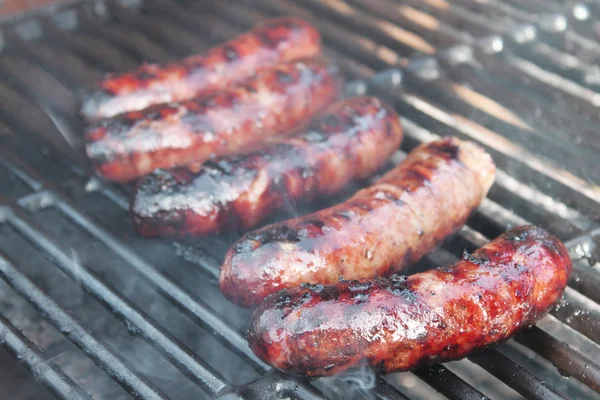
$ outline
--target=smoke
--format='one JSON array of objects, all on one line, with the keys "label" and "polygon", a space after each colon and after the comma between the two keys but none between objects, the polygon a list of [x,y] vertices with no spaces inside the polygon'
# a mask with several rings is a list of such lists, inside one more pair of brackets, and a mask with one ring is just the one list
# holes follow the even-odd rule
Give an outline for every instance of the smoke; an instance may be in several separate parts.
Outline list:
[{"label": "smoke", "polygon": [[377,378],[375,373],[371,367],[364,361],[360,366],[333,377],[324,378],[318,381],[317,385],[322,392],[331,399],[350,400],[374,399],[377,397],[370,391],[375,387]]}]

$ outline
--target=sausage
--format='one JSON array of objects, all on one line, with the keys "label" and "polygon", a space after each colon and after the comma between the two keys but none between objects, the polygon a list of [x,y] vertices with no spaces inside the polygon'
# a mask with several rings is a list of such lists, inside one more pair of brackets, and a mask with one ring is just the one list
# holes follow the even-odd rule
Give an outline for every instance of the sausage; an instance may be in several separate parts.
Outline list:
[{"label": "sausage", "polygon": [[140,177],[160,168],[171,168],[193,162],[202,162],[214,157],[251,151],[263,145],[265,138],[277,134],[283,134],[310,120],[311,116],[336,99],[342,89],[342,81],[338,68],[320,60],[314,60],[280,65],[264,70],[245,83],[211,95],[181,102],[152,106],[143,110],[126,113],[110,119],[101,120],[91,124],[85,132],[87,154],[99,175],[111,180],[126,181]]},{"label": "sausage", "polygon": [[226,256],[220,275],[220,289],[231,301],[248,306],[256,305],[269,294],[304,282],[326,284],[337,282],[339,275],[345,279],[357,279],[385,275],[400,271],[432,250],[446,237],[461,227],[486,195],[494,179],[495,167],[489,155],[474,143],[461,141],[455,138],[446,138],[417,148],[402,162],[373,185],[358,192],[346,202],[312,214],[268,226],[245,235],[231,247]]},{"label": "sausage", "polygon": [[248,336],[250,346],[257,356],[278,369],[296,375],[315,377],[333,375],[365,362],[381,373],[403,371],[461,358],[475,351],[487,348],[512,337],[518,330],[532,325],[548,312],[564,291],[572,267],[568,252],[560,241],[545,230],[531,226],[523,226],[512,230],[448,267],[442,267],[407,277],[396,275],[391,277],[339,282],[331,285],[309,285],[287,289],[268,297],[251,318]]},{"label": "sausage", "polygon": [[403,136],[399,118],[393,109],[375,98],[366,96],[352,98],[332,104],[305,129],[291,136],[274,137],[267,141],[268,147],[261,151],[247,155],[230,157],[208,162],[201,166],[192,165],[170,170],[159,170],[139,181],[132,202],[131,211],[135,230],[145,236],[181,234],[205,235],[235,228],[246,231],[282,207],[289,201],[308,201],[318,196],[330,195],[338,192],[353,179],[363,179],[375,172],[399,146]]},{"label": "sausage", "polygon": [[283,63],[316,57],[321,51],[320,35],[316,29],[304,21],[290,17],[269,19],[250,31],[207,51],[164,66],[153,64],[146,64],[132,72],[121,74],[112,74],[96,85],[84,91],[82,100],[81,113],[85,119],[96,119],[110,117],[121,113],[143,109],[153,104],[180,101],[206,95],[244,81],[261,69]]}]

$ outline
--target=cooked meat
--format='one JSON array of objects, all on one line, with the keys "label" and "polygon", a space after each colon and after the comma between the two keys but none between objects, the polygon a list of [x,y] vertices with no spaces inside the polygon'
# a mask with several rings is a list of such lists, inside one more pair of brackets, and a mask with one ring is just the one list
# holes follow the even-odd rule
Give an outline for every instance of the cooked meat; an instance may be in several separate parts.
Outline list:
[{"label": "cooked meat", "polygon": [[401,163],[372,186],[362,190],[342,204],[305,216],[272,225],[247,234],[232,246],[227,255],[221,272],[220,283],[222,292],[234,302],[248,306],[257,304],[266,296],[283,288],[296,286],[304,282],[326,284],[337,282],[339,276],[348,279],[370,278],[400,271],[434,249],[442,240],[462,226],[486,195],[494,179],[495,167],[489,155],[474,143],[449,138],[419,146]]},{"label": "cooked meat", "polygon": [[264,70],[245,83],[208,96],[176,103],[152,106],[143,110],[126,113],[113,118],[95,122],[86,131],[86,151],[98,174],[115,181],[127,181],[140,177],[160,168],[171,168],[193,162],[202,162],[215,157],[251,151],[261,147],[267,137],[286,133],[308,122],[313,115],[335,99],[341,91],[342,83],[337,68],[322,61],[313,60],[280,65]]},{"label": "cooked meat", "polygon": [[286,17],[269,20],[250,31],[207,51],[164,66],[152,64],[143,65],[133,72],[109,75],[100,83],[84,92],[81,113],[85,118],[93,119],[110,117],[121,113],[143,109],[153,104],[180,101],[209,94],[246,80],[265,67],[271,67],[277,64],[310,58],[319,54],[321,49],[320,36],[316,29],[300,19]]},{"label": "cooked meat", "polygon": [[388,279],[380,278],[342,282],[330,285],[312,285],[287,289],[268,297],[252,316],[248,337],[251,348],[263,360],[277,368],[291,374],[314,377],[335,374],[364,362],[383,373],[403,371],[464,357],[476,350],[482,350],[510,338],[519,330],[536,323],[563,294],[571,269],[571,261],[565,247],[558,239],[541,229],[527,225],[510,231],[454,264],[407,277],[395,275]]},{"label": "cooked meat", "polygon": [[204,235],[232,229],[247,230],[284,206],[291,200],[295,203],[338,192],[350,181],[367,177],[378,169],[398,147],[402,139],[402,130],[398,116],[393,109],[372,97],[354,97],[331,105],[304,130],[290,136],[270,138],[266,149],[247,155],[229,157],[199,165],[191,165],[171,170],[159,170],[142,179],[138,184],[131,207],[134,227],[138,233],[147,236],[170,235]]}]

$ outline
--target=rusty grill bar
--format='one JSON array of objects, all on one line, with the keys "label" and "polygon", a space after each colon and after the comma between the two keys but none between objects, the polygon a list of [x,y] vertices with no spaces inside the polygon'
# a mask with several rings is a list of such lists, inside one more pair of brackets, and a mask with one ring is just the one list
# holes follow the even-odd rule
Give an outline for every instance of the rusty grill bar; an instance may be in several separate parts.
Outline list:
[{"label": "rusty grill bar", "polygon": [[[593,126],[600,121],[600,70],[600,39],[594,17],[600,16],[600,2],[551,1],[395,0],[238,0],[229,5],[216,1],[110,0],[71,4],[48,15],[31,16],[1,25],[0,77],[0,177],[0,276],[4,291],[0,291],[0,340],[52,393],[61,398],[88,398],[92,396],[155,398],[219,397],[223,399],[287,397],[305,399],[336,397],[330,389],[335,380],[302,381],[271,370],[250,351],[242,334],[250,313],[226,302],[215,285],[221,258],[230,238],[170,241],[135,238],[127,221],[129,185],[110,185],[90,177],[82,152],[76,100],[77,89],[110,71],[131,69],[143,61],[162,62],[201,50],[247,29],[264,18],[285,14],[306,17],[323,33],[327,56],[337,62],[350,80],[347,93],[373,93],[392,103],[402,116],[407,136],[395,160],[420,143],[448,135],[474,140],[487,148],[499,167],[497,180],[488,198],[464,228],[414,269],[454,262],[464,249],[473,250],[511,226],[535,222],[561,237],[578,260],[562,302],[536,327],[522,332],[513,340],[465,360],[417,371],[378,378],[369,393],[380,399],[403,399],[438,392],[450,399],[478,399],[503,395],[541,399],[600,398],[600,366],[593,360],[600,355],[600,272],[597,265],[600,211],[600,136]],[[37,324],[47,326],[42,337],[31,328]],[[86,375],[69,365],[70,358],[90,374]],[[71,289],[75,302],[65,297]],[[25,257],[26,246],[35,256]]]}]

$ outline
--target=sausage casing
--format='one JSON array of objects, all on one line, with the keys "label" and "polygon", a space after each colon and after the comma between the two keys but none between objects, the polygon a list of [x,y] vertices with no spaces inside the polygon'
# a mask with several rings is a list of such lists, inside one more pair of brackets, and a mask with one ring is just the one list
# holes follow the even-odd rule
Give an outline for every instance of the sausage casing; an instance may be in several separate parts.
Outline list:
[{"label": "sausage casing", "polygon": [[408,277],[393,275],[390,279],[378,278],[369,280],[347,281],[331,285],[312,285],[287,289],[268,297],[252,316],[248,336],[250,346],[259,357],[275,367],[292,374],[315,377],[336,374],[365,361],[378,371],[386,373],[407,370],[461,358],[474,351],[484,349],[513,336],[517,331],[538,321],[563,294],[571,269],[571,261],[565,247],[558,239],[542,229],[526,226],[514,229],[450,266],[435,269]]},{"label": "sausage casing", "polygon": [[335,99],[342,91],[342,81],[338,69],[334,66],[318,59],[279,65],[262,71],[245,83],[208,96],[176,103],[156,105],[143,110],[125,113],[113,118],[94,122],[86,130],[86,151],[98,174],[110,180],[127,181],[140,177],[160,168],[171,168],[193,162],[202,162],[215,157],[250,151],[261,147],[267,137],[288,132],[302,124],[308,122],[313,115]]},{"label": "sausage casing", "polygon": [[244,81],[260,70],[277,64],[311,58],[318,55],[321,49],[320,36],[316,29],[300,19],[288,17],[270,19],[252,30],[218,46],[212,48],[203,54],[195,55],[164,66],[149,64],[144,65],[132,72],[121,74],[111,74],[98,84],[84,92],[81,110],[81,114],[88,119],[104,118],[130,111],[140,110],[154,104],[173,102],[206,95]]},{"label": "sausage casing", "polygon": [[245,305],[255,305],[270,293],[306,282],[326,284],[337,282],[339,276],[348,279],[366,278],[394,273],[415,262],[432,250],[446,237],[461,227],[486,195],[494,179],[495,167],[489,155],[474,143],[461,141],[453,137],[422,145],[409,154],[406,159],[372,186],[362,190],[343,203],[312,214],[268,226],[245,235],[231,247],[226,256],[220,275],[220,283],[222,292],[234,302]]},{"label": "sausage casing", "polygon": [[175,169],[155,171],[138,182],[131,209],[134,227],[138,233],[147,236],[181,234],[202,235],[211,234],[230,229],[247,230],[291,201],[295,203],[338,192],[353,179],[363,179],[375,172],[399,146],[403,136],[399,118],[395,111],[376,98],[364,96],[352,98],[332,104],[315,118],[306,129],[289,136],[278,136],[270,139],[266,148],[255,153],[210,161],[201,166],[190,165]]}]

